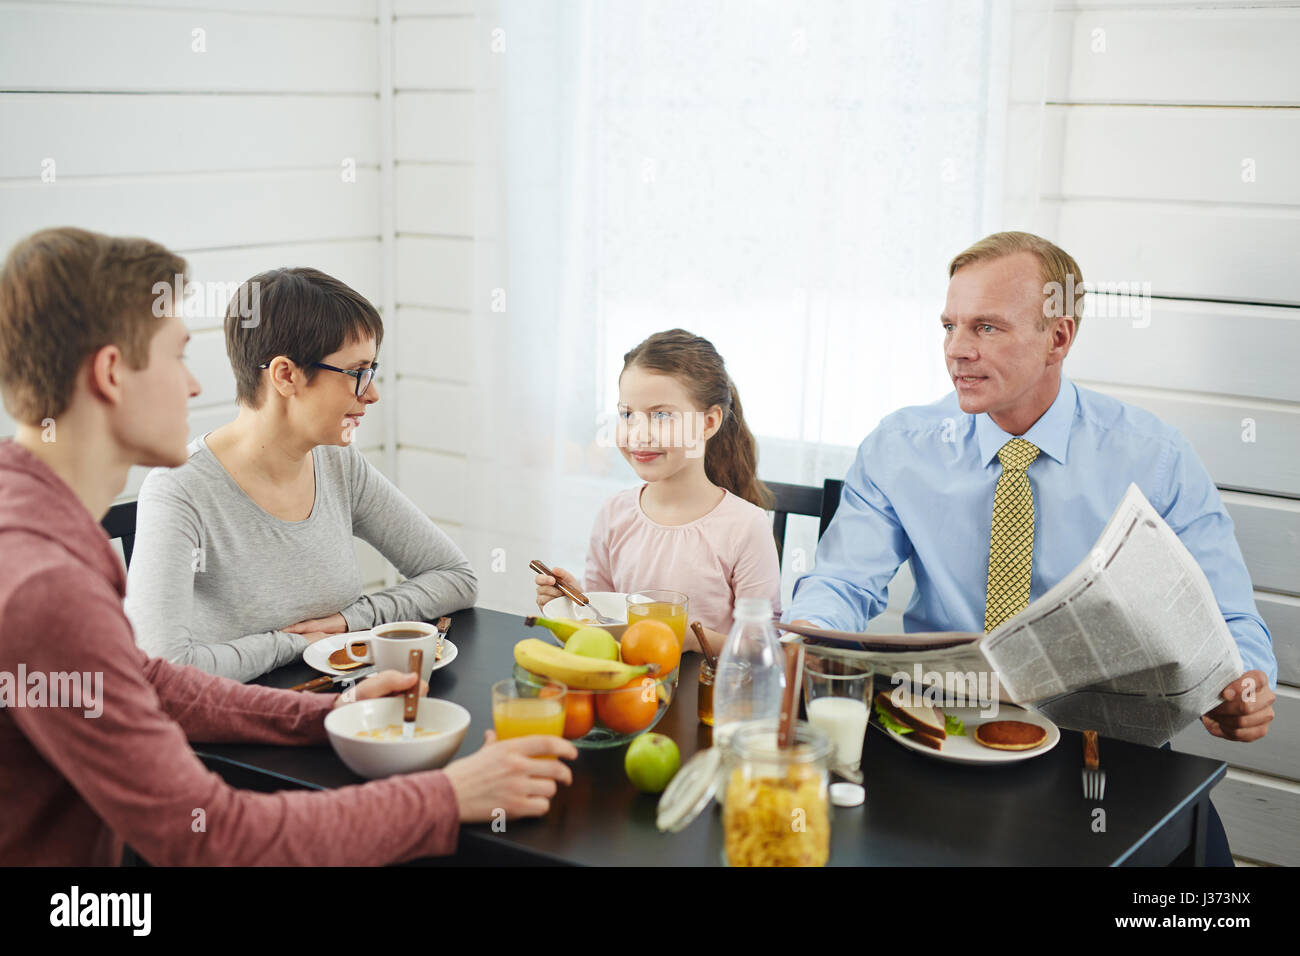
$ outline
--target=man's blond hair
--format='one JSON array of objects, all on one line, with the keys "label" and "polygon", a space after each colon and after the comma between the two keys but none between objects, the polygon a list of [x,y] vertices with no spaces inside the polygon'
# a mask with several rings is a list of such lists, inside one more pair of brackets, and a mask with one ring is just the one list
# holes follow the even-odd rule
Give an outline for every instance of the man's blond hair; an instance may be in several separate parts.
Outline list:
[{"label": "man's blond hair", "polygon": [[14,421],[31,426],[64,413],[72,399],[79,370],[88,358],[110,343],[120,348],[128,366],[136,370],[147,367],[151,340],[162,322],[157,285],[185,284],[186,260],[155,242],[140,238],[113,237],[69,226],[38,231],[14,244],[0,272],[0,395]]},{"label": "man's blond hair", "polygon": [[1009,231],[996,233],[979,240],[954,258],[949,265],[950,278],[962,267],[976,263],[990,261],[1023,252],[1031,253],[1037,258],[1044,287],[1044,304],[1039,325],[1040,331],[1046,331],[1054,320],[1064,315],[1073,318],[1077,336],[1083,309],[1083,279],[1079,266],[1070,255],[1048,240],[1026,232]]}]

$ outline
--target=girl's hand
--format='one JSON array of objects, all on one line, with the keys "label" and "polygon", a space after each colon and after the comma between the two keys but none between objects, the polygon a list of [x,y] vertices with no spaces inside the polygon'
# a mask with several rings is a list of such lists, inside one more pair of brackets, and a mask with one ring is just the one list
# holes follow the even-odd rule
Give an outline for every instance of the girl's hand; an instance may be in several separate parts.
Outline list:
[{"label": "girl's hand", "polygon": [[336,613],[324,618],[305,620],[282,629],[290,633],[307,634],[311,632],[319,632],[325,634],[343,633],[347,631],[347,623],[341,613]]},{"label": "girl's hand", "polygon": [[555,585],[557,577],[568,586],[576,591],[581,591],[582,587],[575,577],[565,570],[557,567],[552,569],[555,573],[555,577],[540,574],[536,576],[537,592],[536,596],[538,607],[544,610],[545,604],[551,600],[566,596]]},{"label": "girl's hand", "polygon": [[[701,625],[715,661],[721,653],[728,636],[723,633]],[[683,648],[684,651],[700,651],[699,643],[692,628],[688,628],[686,634],[686,642]]]}]

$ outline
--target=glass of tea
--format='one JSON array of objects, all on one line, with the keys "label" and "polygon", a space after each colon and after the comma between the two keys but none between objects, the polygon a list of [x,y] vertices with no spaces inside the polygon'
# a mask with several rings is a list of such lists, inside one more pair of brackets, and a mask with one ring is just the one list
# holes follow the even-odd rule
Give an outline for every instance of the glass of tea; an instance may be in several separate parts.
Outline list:
[{"label": "glass of tea", "polygon": [[680,647],[684,647],[688,612],[688,597],[681,592],[659,589],[643,589],[628,594],[626,599],[627,607],[627,621],[629,626],[643,619],[660,620],[671,628],[676,636]]}]

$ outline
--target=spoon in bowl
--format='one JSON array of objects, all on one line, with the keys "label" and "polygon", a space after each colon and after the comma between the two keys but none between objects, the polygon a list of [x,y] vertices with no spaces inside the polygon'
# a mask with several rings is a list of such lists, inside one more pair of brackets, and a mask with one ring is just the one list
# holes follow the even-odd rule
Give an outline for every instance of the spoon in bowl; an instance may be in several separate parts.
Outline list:
[{"label": "spoon in bowl", "polygon": [[404,692],[403,725],[403,740],[413,740],[415,735],[415,723],[418,710],[422,665],[423,649],[415,648],[409,651],[409,669],[415,673],[416,679],[411,688]]},{"label": "spoon in bowl", "polygon": [[604,616],[592,605],[586,595],[562,582],[548,567],[541,562],[535,559],[529,563],[529,568],[539,574],[552,577],[555,581],[555,586],[577,606],[586,608],[594,614],[597,624],[608,625],[621,625],[627,622]]}]

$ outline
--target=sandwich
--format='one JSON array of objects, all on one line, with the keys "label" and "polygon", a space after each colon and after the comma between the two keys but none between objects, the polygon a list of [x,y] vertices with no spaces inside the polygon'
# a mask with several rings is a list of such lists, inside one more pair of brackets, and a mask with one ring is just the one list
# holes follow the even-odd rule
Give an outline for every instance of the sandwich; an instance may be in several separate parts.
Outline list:
[{"label": "sandwich", "polygon": [[909,736],[911,740],[940,751],[947,736],[945,715],[937,708],[925,703],[921,696],[899,688],[892,692],[878,691],[875,700],[876,712],[882,727],[895,733]]}]

